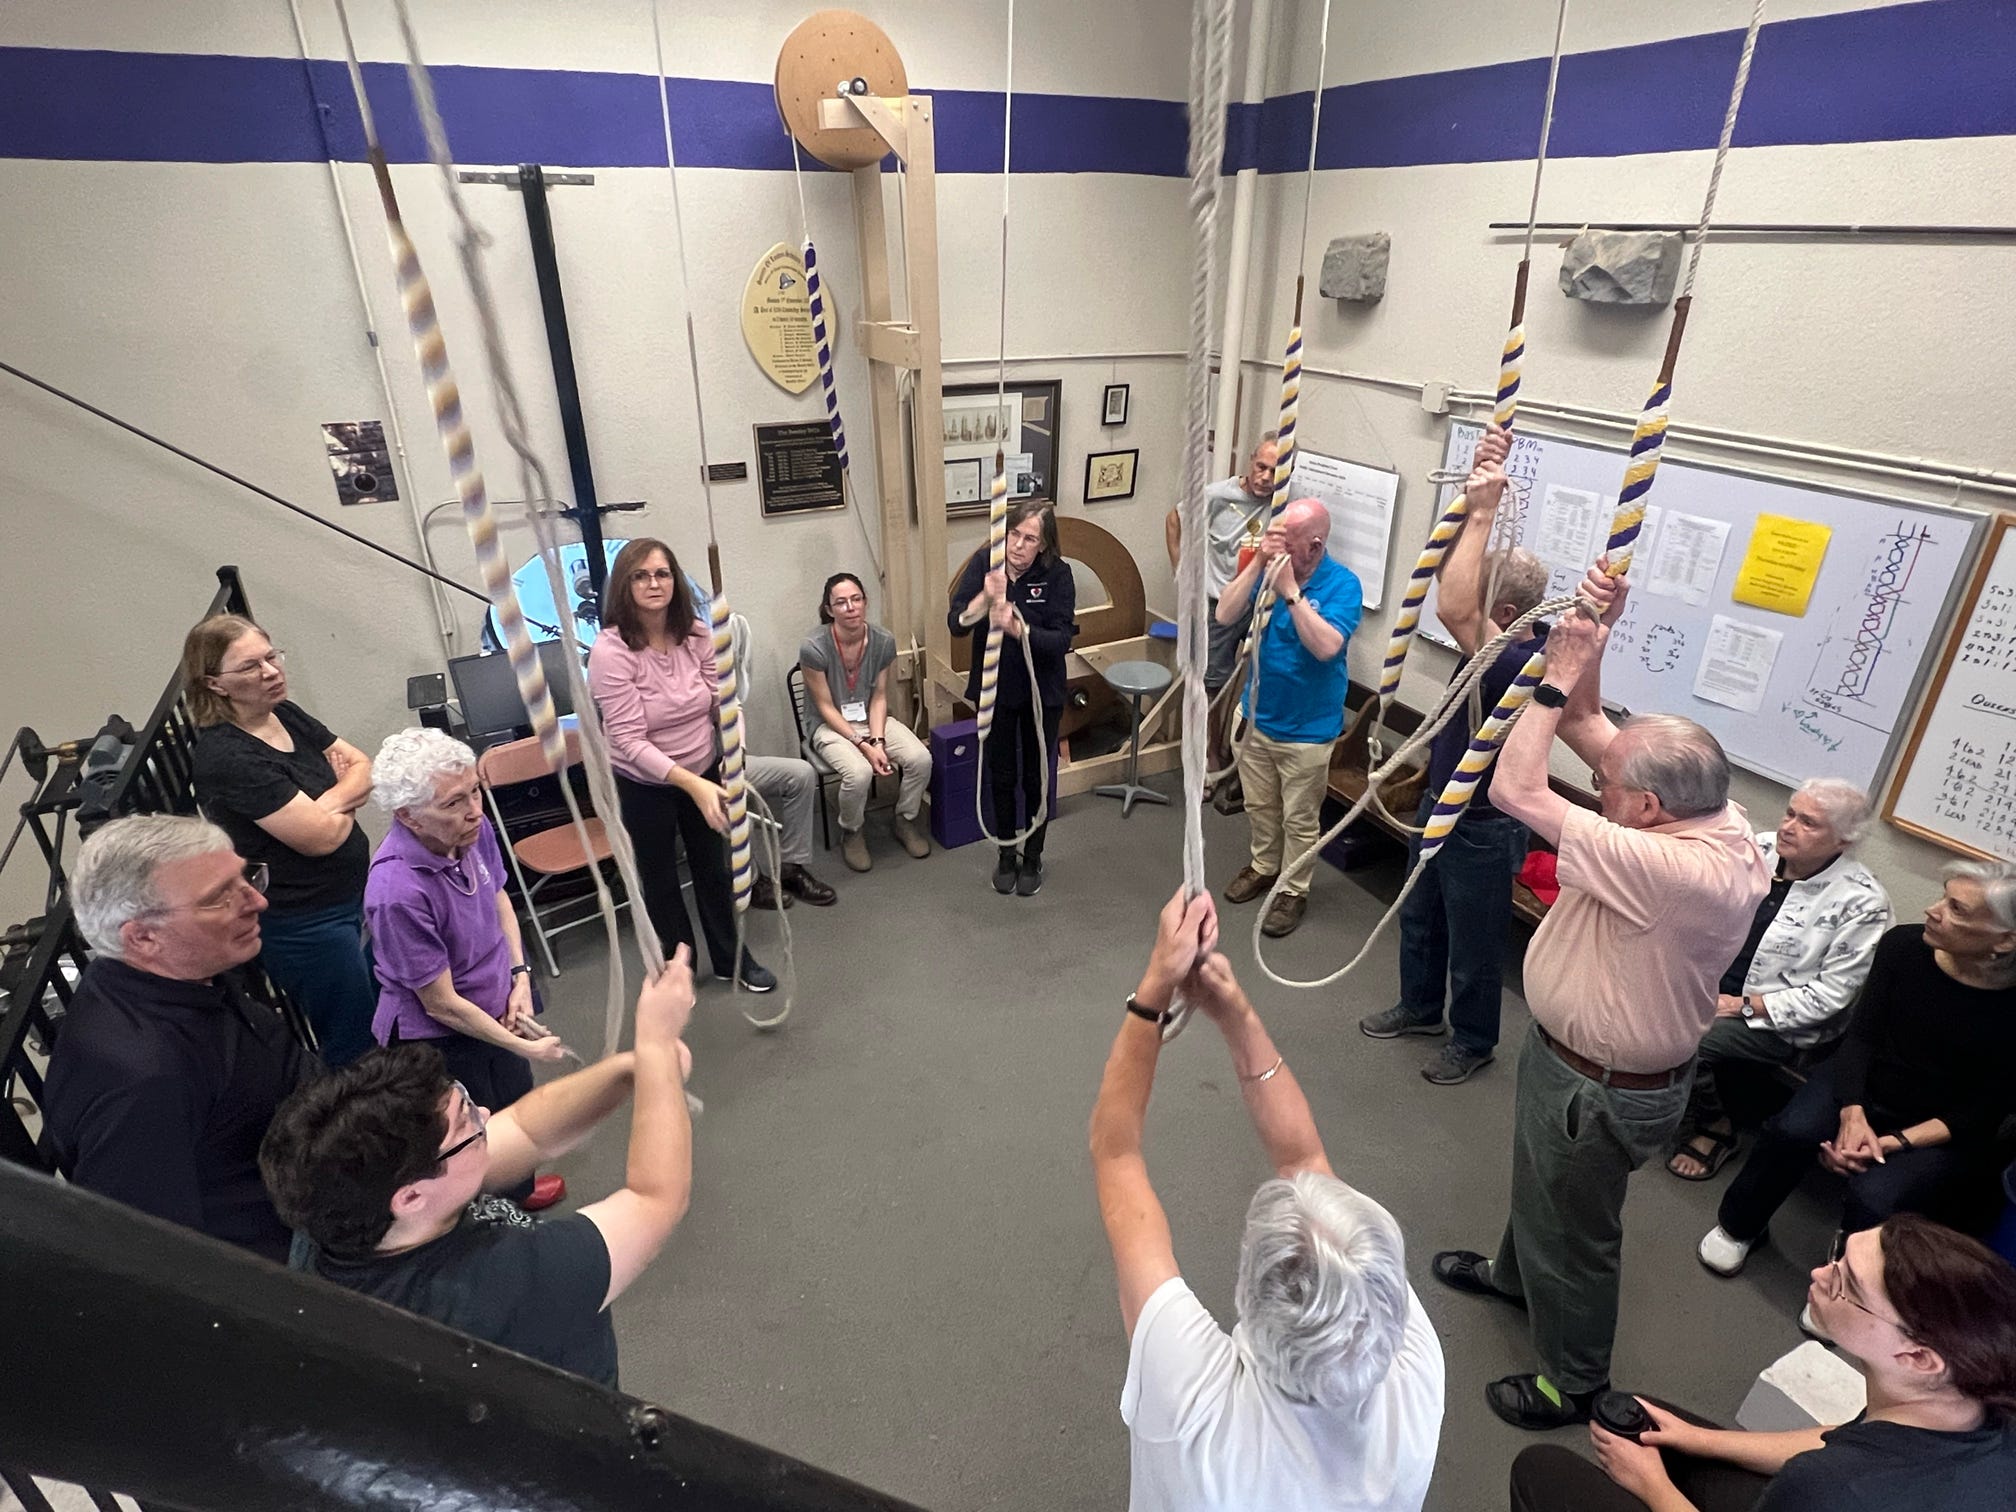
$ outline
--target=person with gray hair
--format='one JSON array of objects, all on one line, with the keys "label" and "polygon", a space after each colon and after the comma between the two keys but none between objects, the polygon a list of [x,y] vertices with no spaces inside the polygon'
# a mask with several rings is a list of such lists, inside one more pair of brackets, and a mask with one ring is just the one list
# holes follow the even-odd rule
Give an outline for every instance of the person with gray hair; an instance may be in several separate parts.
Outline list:
[{"label": "person with gray hair", "polygon": [[[1424,1502],[1435,1459],[1443,1408],[1444,1368],[1439,1340],[1405,1277],[1405,1243],[1390,1212],[1334,1175],[1301,1088],[1218,949],[1216,911],[1208,893],[1186,903],[1180,891],[1162,910],[1155,945],[1112,1047],[1091,1121],[1090,1142],[1098,1199],[1116,1269],[1122,1318],[1131,1344],[1120,1413],[1130,1429],[1132,1512],[1265,1508],[1272,1512],[1341,1507],[1416,1512]],[[1235,1293],[1238,1324],[1229,1334],[1215,1322],[1178,1272],[1168,1220],[1150,1181],[1142,1151],[1144,1124],[1165,1023],[1179,991],[1224,1037],[1248,1111],[1275,1175],[1257,1189],[1247,1212]]]},{"label": "person with gray hair", "polygon": [[[504,1109],[533,1089],[532,1062],[557,1063],[572,1053],[537,1017],[521,930],[506,888],[506,865],[483,804],[472,750],[440,731],[425,727],[404,729],[387,738],[374,761],[374,799],[395,821],[372,858],[364,899],[380,993],[371,1032],[381,1046],[422,1040],[440,1051],[449,1074],[483,1107]],[[550,1206],[566,1194],[563,1178],[546,1174],[510,1191],[532,1212]]]},{"label": "person with gray hair", "polygon": [[[1511,919],[1514,880],[1526,851],[1527,835],[1520,821],[1491,804],[1488,768],[1465,810],[1401,906],[1400,1002],[1359,1022],[1362,1033],[1377,1039],[1450,1035],[1421,1068],[1423,1078],[1436,1085],[1458,1085],[1492,1062],[1499,1033],[1505,936]],[[1444,561],[1437,584],[1436,614],[1467,658],[1536,607],[1544,598],[1549,574],[1541,560],[1519,547],[1486,553],[1507,480],[1502,466],[1510,435],[1493,424],[1480,442],[1473,470],[1463,489],[1468,505],[1461,530]],[[1426,784],[1413,824],[1423,827],[1465,753],[1478,723],[1467,706],[1438,732],[1430,747]],[[1532,654],[1544,648],[1548,626],[1536,622],[1501,650],[1480,679],[1476,714],[1494,709]],[[1418,836],[1410,842],[1410,873],[1421,849]]]},{"label": "person with gray hair", "polygon": [[266,867],[242,861],[222,828],[198,818],[152,813],[111,820],[85,839],[69,879],[70,900],[80,929],[96,953],[83,971],[54,1044],[43,1089],[44,1147],[67,1180],[142,1211],[283,1262],[290,1240],[261,1183],[256,1152],[274,1112],[315,1064],[278,1010],[247,995],[237,971],[260,953]]},{"label": "person with gray hair", "polygon": [[1972,1229],[1975,1203],[1994,1192],[2001,1126],[2016,1110],[2016,862],[1955,863],[1946,869],[1942,893],[1920,924],[1896,926],[1883,935],[1841,1044],[1770,1121],[1721,1202],[1717,1225],[1701,1241],[1696,1254],[1705,1268],[1733,1276],[1765,1236],[1769,1221],[1816,1161],[1847,1181],[1840,1227],[1849,1234],[1876,1226],[1895,1213],[1915,1212]]},{"label": "person with gray hair", "polygon": [[1894,918],[1888,894],[1873,873],[1849,853],[1873,812],[1865,791],[1841,779],[1816,777],[1793,792],[1780,825],[1755,836],[1772,874],[1771,886],[1752,918],[1748,936],[1720,981],[1715,1020],[1698,1047],[1694,1083],[1679,1142],[1668,1159],[1667,1171],[1686,1181],[1711,1179],[1733,1154],[1739,1141],[1725,1102],[1725,1080],[1740,1080],[1744,1071],[1783,1066],[1839,1035],[1848,1008],[1867,977],[1877,944]]},{"label": "person with gray hair", "polygon": [[[1693,1082],[1695,1048],[1714,1020],[1719,975],[1768,887],[1768,871],[1744,814],[1728,800],[1728,759],[1710,731],[1675,715],[1639,715],[1615,726],[1602,709],[1596,668],[1627,594],[1604,560],[1584,578],[1577,606],[1548,635],[1546,673],[1498,757],[1493,802],[1557,848],[1561,892],[1527,947],[1523,981],[1534,1028],[1521,1052],[1515,1101],[1510,1213],[1495,1259],[1467,1249],[1439,1252],[1431,1268],[1445,1285],[1525,1307],[1541,1372],[1511,1374],[1487,1386],[1487,1400],[1501,1419],[1539,1431],[1586,1420],[1609,1379],[1620,1291],[1623,1205],[1630,1173],[1669,1151]],[[1557,733],[1591,769],[1599,811],[1573,805],[1549,785],[1549,757]]]}]

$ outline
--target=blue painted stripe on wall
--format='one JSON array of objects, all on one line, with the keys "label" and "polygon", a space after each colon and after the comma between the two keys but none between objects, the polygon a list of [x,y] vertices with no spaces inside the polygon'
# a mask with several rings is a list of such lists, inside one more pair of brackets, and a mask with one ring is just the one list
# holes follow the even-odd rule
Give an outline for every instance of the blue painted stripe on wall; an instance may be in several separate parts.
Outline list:
[{"label": "blue painted stripe on wall", "polygon": [[[0,156],[85,160],[293,162],[362,158],[361,134],[342,65],[329,61],[0,47]],[[1736,141],[1742,146],[2016,134],[2016,4],[2008,0],[1926,0],[1916,3],[1775,23],[1765,29]],[[455,152],[464,162],[649,167],[664,162],[654,75],[449,66],[434,69]],[[1342,168],[1525,159],[1535,151],[1546,60],[1530,60],[1335,87],[1325,92],[1320,167]],[[1713,146],[1741,35],[1723,32],[1565,57],[1551,152],[1560,156],[1612,156]],[[1020,92],[1015,99],[1015,171],[1182,176],[1186,144],[1181,102]],[[669,95],[682,166],[783,170],[792,162],[767,83],[675,78]],[[1295,173],[1307,163],[1310,93],[1232,108],[1226,166]],[[941,172],[998,172],[1002,96],[987,91],[935,91]],[[365,74],[391,158],[407,163],[424,157],[401,67],[368,63]]]}]

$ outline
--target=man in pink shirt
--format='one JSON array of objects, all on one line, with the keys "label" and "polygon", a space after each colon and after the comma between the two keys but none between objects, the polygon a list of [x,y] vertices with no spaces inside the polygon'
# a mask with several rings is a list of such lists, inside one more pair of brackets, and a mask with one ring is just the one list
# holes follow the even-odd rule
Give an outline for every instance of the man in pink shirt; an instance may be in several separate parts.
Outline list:
[{"label": "man in pink shirt", "polygon": [[[1528,947],[1523,983],[1535,1026],[1521,1054],[1516,1095],[1511,1211],[1496,1259],[1459,1249],[1435,1255],[1433,1271],[1447,1285],[1524,1306],[1544,1372],[1506,1376],[1486,1388],[1493,1411],[1517,1427],[1549,1429],[1588,1420],[1595,1398],[1607,1388],[1618,1303],[1624,1197],[1630,1172],[1668,1148],[1689,1096],[1696,1046],[1714,1019],[1719,982],[1769,884],[1768,869],[1741,809],[1728,801],[1729,762],[1711,732],[1677,715],[1643,715],[1614,726],[1601,708],[1597,666],[1626,590],[1597,569],[1588,574],[1580,593],[1597,615],[1570,612],[1548,637],[1546,673],[1497,762],[1492,801],[1558,848],[1561,893]],[[1548,756],[1557,733],[1591,768],[1600,814],[1572,805],[1548,786]]]}]

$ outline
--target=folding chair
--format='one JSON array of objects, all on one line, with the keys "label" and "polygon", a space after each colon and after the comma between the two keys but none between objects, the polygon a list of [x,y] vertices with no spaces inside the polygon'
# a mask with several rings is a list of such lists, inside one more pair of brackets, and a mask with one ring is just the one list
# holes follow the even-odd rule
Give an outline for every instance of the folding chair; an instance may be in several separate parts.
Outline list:
[{"label": "folding chair", "polygon": [[[595,895],[561,900],[542,910],[537,894],[550,883],[600,865],[612,856],[601,817],[585,818],[590,847],[585,851],[570,821],[523,835],[512,835],[496,795],[496,788],[535,780],[552,774],[536,736],[491,747],[478,757],[477,771],[493,821],[503,845],[550,976],[557,978],[561,974],[551,948],[550,937],[600,918]],[[557,775],[565,783],[581,760],[578,731],[567,732],[568,770]],[[547,922],[575,910],[578,916]]]}]

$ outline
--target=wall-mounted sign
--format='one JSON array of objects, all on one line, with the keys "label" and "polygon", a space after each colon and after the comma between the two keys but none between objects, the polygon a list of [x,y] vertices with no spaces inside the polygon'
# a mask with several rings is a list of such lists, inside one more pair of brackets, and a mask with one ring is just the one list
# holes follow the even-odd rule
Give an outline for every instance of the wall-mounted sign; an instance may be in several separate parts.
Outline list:
[{"label": "wall-mounted sign", "polygon": [[[803,393],[817,378],[818,366],[803,259],[800,253],[780,242],[762,256],[748,280],[742,300],[741,323],[746,343],[759,366],[775,382],[792,394]],[[835,328],[830,299],[823,291],[829,333]]]},{"label": "wall-mounted sign", "polygon": [[843,507],[845,500],[842,472],[829,425],[823,420],[754,425],[761,512],[767,517]]},{"label": "wall-mounted sign", "polygon": [[325,446],[340,502],[344,506],[395,500],[399,497],[382,421],[324,423]]}]

